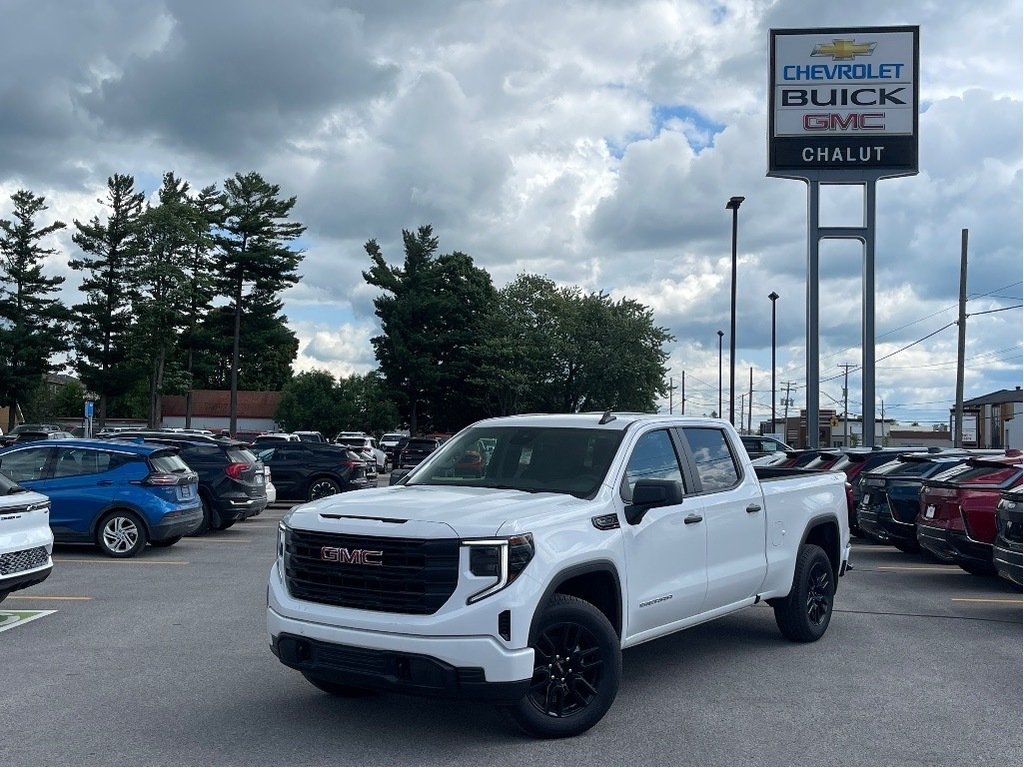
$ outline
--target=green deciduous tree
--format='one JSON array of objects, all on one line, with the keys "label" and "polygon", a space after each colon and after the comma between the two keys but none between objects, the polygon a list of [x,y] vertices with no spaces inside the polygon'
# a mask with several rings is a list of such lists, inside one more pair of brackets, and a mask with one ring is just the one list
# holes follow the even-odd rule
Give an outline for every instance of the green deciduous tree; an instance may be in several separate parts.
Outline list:
[{"label": "green deciduous tree", "polygon": [[385,396],[382,382],[374,374],[354,375],[337,380],[329,372],[319,370],[299,373],[285,385],[274,419],[290,430],[314,430],[322,432],[330,440],[340,431],[347,430],[378,434],[394,428],[398,419],[398,410]]},{"label": "green deciduous tree", "polygon": [[237,400],[241,329],[246,285],[250,285],[253,293],[274,298],[282,290],[298,281],[297,269],[303,253],[288,246],[306,229],[303,225],[288,220],[295,203],[295,197],[281,199],[279,186],[267,183],[258,173],[251,172],[245,175],[236,174],[224,183],[225,201],[224,215],[215,238],[217,246],[216,268],[219,291],[227,297],[233,314],[230,413],[230,430],[234,434],[237,424]]},{"label": "green deciduous tree", "polygon": [[383,332],[372,340],[382,376],[397,401],[402,414],[414,433],[425,425],[441,430],[457,429],[479,417],[482,400],[470,391],[467,382],[478,377],[480,362],[476,349],[486,334],[496,296],[488,273],[474,266],[471,257],[459,252],[437,256],[438,242],[430,226],[422,226],[415,233],[402,230],[405,256],[402,267],[388,265],[376,241],[367,241],[365,249],[371,260],[371,268],[362,274],[368,283],[385,292],[373,301]]},{"label": "green deciduous tree", "polygon": [[73,307],[72,337],[75,350],[75,365],[85,386],[99,395],[98,428],[103,428],[110,399],[128,392],[140,378],[140,371],[130,358],[129,340],[132,322],[132,303],[136,293],[135,277],[141,248],[139,225],[144,195],[135,191],[133,176],[116,174],[108,179],[107,197],[98,201],[109,209],[105,222],[95,215],[88,224],[75,220],[74,240],[83,256],[69,261],[70,268],[85,273],[80,288],[86,299]]},{"label": "green deciduous tree", "polygon": [[20,190],[11,196],[13,207],[13,220],[0,220],[0,399],[10,410],[8,429],[13,428],[18,404],[28,398],[39,385],[43,375],[54,370],[53,355],[67,349],[65,328],[68,312],[54,295],[64,281],[63,277],[46,277],[43,273],[43,261],[58,251],[42,246],[42,240],[54,232],[64,228],[65,224],[59,221],[37,227],[36,218],[47,209],[44,198],[25,190]]}]

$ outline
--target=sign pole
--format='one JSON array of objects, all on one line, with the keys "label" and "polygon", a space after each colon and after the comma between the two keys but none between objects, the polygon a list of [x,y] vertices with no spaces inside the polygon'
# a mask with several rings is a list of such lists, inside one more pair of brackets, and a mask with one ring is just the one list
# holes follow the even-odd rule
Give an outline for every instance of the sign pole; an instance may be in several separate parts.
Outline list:
[{"label": "sign pole", "polygon": [[[871,447],[875,445],[875,249],[876,224],[876,179],[866,181],[864,199],[864,214],[865,230],[863,236],[864,251],[863,258],[862,345],[862,437],[864,447]],[[882,430],[884,436],[884,424]]]},{"label": "sign pole", "polygon": [[806,304],[806,401],[807,447],[814,449],[820,448],[819,411],[820,366],[819,353],[819,263],[820,235],[819,218],[820,184],[817,180],[809,180],[808,185],[807,211],[808,227],[808,248]]}]

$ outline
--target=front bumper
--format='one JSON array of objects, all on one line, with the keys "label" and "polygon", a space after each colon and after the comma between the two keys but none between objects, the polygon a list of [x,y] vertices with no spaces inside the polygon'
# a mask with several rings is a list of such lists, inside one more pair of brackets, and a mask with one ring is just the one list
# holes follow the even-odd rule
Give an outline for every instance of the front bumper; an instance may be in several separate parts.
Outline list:
[{"label": "front bumper", "polygon": [[484,669],[479,667],[458,667],[432,656],[331,643],[284,633],[271,638],[271,649],[283,664],[315,678],[342,684],[416,695],[491,701],[501,703],[513,703],[523,698],[529,689],[530,680],[488,682]]},{"label": "front bumper", "polygon": [[[502,688],[488,688],[493,684],[502,684],[515,693],[533,677],[534,651],[529,647],[516,648],[485,632],[497,618],[498,607],[484,601],[467,610],[471,616],[411,616],[341,608],[298,600],[290,596],[275,563],[271,568],[268,589],[267,626],[271,648],[279,647],[282,638],[297,638],[309,642],[308,659],[286,642],[284,655],[279,655],[283,663],[310,674],[350,678],[357,673],[369,676],[358,684],[371,687],[437,695],[485,698],[503,697]],[[418,670],[416,679],[402,676],[400,658],[407,658],[409,671]],[[524,627],[532,613],[512,607],[513,614],[523,616]],[[367,673],[362,665],[372,656],[374,664]],[[363,659],[358,665],[350,661],[354,656]],[[344,625],[357,622],[361,627]]]}]

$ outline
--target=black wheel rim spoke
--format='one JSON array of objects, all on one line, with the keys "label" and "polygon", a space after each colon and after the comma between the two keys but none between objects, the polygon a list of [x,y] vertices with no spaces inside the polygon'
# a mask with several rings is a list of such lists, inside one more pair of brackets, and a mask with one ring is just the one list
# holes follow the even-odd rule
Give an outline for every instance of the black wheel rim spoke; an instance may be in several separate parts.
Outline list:
[{"label": "black wheel rim spoke", "polygon": [[528,694],[529,701],[539,710],[552,717],[561,718],[571,716],[590,706],[598,694],[603,663],[596,639],[585,626],[572,622],[564,622],[546,628],[534,641],[535,670]]},{"label": "black wheel rim spoke", "polygon": [[815,626],[819,626],[829,615],[831,595],[830,583],[830,575],[826,567],[818,562],[812,569],[808,579],[808,587],[806,607],[809,621]]}]

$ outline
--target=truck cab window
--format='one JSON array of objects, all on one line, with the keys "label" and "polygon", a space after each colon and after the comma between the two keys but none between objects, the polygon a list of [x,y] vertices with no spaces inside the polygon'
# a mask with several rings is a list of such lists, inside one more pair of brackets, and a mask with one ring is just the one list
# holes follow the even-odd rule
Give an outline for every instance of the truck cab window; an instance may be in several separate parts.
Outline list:
[{"label": "truck cab window", "polygon": [[633,450],[628,462],[621,486],[621,494],[624,501],[631,502],[633,489],[637,481],[642,479],[675,480],[686,491],[677,455],[668,431],[664,430],[656,430],[641,436]]},{"label": "truck cab window", "polygon": [[682,431],[693,455],[696,469],[704,492],[723,490],[736,486],[740,479],[735,460],[724,432],[718,429],[700,428],[684,428]]}]

